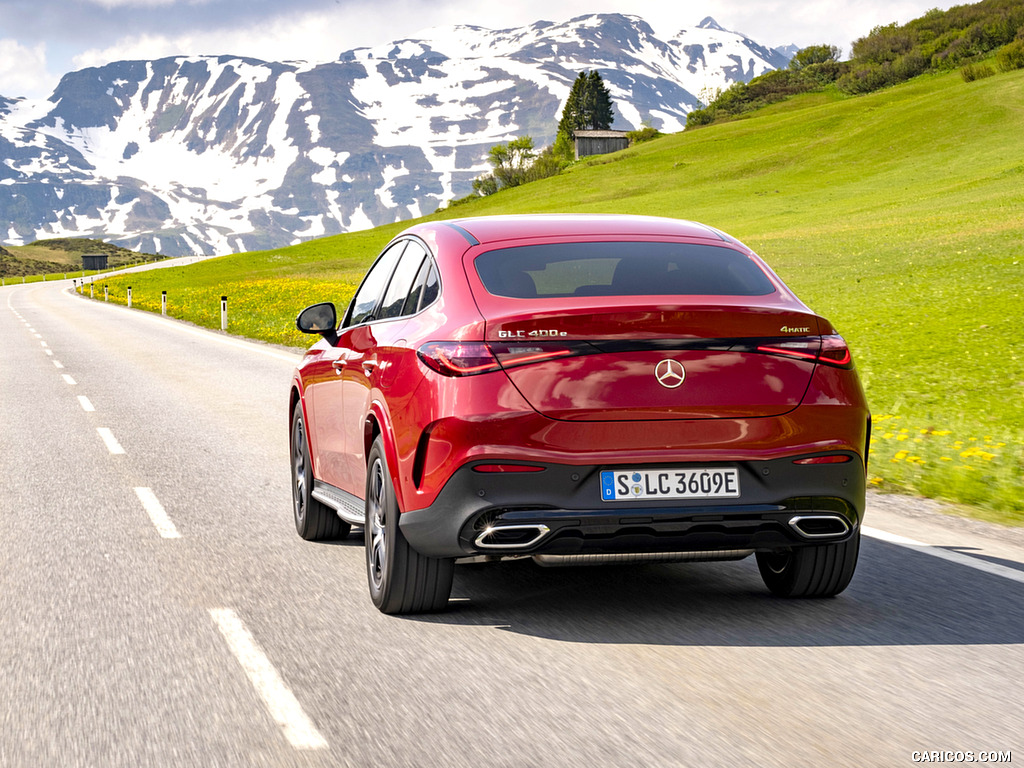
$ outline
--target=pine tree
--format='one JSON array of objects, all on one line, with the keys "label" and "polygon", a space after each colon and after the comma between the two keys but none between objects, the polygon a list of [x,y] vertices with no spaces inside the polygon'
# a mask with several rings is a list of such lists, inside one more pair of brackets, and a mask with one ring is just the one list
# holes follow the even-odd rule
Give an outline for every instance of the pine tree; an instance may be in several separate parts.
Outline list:
[{"label": "pine tree", "polygon": [[614,119],[613,108],[610,93],[598,71],[594,70],[588,75],[586,93],[586,107],[585,111],[588,127],[593,130],[609,130]]},{"label": "pine tree", "polygon": [[613,108],[610,94],[598,70],[589,72],[580,72],[573,84],[565,104],[559,124],[555,148],[556,153],[571,159],[573,152],[573,133],[577,130],[608,130],[614,119]]},{"label": "pine tree", "polygon": [[584,127],[583,116],[584,93],[587,83],[587,76],[585,72],[581,72],[574,81],[564,107],[558,127],[558,134],[564,133],[571,137],[574,130],[582,129]]}]

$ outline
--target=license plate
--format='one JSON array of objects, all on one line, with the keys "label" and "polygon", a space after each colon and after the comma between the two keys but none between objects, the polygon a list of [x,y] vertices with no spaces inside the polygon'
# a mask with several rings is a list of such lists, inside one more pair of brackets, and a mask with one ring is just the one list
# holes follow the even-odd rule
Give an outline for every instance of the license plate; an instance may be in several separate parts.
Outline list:
[{"label": "license plate", "polygon": [[734,468],[710,468],[706,469],[656,469],[634,470],[609,470],[601,472],[601,501],[610,502],[629,500],[695,499],[738,498],[740,494],[738,470]]}]

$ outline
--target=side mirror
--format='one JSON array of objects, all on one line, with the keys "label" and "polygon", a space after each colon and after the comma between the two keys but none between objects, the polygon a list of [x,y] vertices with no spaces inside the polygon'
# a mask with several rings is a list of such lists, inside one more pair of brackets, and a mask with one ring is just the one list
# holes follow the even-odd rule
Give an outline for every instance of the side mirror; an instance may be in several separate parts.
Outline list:
[{"label": "side mirror", "polygon": [[296,318],[296,327],[300,332],[309,334],[318,333],[327,338],[336,338],[337,320],[336,308],[333,303],[328,302],[311,305],[302,310]]}]

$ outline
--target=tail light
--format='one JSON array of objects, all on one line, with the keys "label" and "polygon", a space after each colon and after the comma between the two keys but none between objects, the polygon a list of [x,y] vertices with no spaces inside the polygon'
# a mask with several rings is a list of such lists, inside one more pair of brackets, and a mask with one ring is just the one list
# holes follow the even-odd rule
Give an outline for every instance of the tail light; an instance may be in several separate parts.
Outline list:
[{"label": "tail light", "polygon": [[503,343],[469,342],[430,342],[420,347],[417,353],[422,362],[436,372],[450,376],[464,376],[490,372],[554,359],[593,353],[598,351],[585,342]]},{"label": "tail light", "polygon": [[761,353],[810,361],[843,368],[852,368],[852,356],[844,339],[838,335],[829,336],[788,339],[774,343],[758,345],[756,350]]},{"label": "tail light", "polygon": [[465,376],[499,370],[500,366],[487,344],[480,342],[432,342],[424,345],[416,352],[423,363],[436,372],[449,376]]}]

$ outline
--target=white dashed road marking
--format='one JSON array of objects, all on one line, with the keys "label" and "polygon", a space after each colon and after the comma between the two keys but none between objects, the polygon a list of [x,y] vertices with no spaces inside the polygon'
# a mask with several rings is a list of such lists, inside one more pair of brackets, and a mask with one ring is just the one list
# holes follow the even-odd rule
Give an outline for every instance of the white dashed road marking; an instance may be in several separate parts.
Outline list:
[{"label": "white dashed road marking", "polygon": [[229,608],[210,609],[211,616],[273,718],[278,724],[291,745],[297,749],[323,749],[328,747],[327,742],[315,727],[297,700],[235,612]]},{"label": "white dashed road marking", "polygon": [[181,537],[174,524],[170,519],[159,500],[151,489],[147,487],[136,487],[135,491],[154,526],[163,538],[173,539]]},{"label": "white dashed road marking", "polygon": [[109,428],[99,427],[97,431],[111,454],[116,455],[125,454],[125,451],[114,436]]},{"label": "white dashed road marking", "polygon": [[68,374],[63,374],[62,377],[67,384],[72,386],[76,385],[76,381]]},{"label": "white dashed road marking", "polygon": [[86,396],[78,396],[78,400],[80,404],[84,411],[89,412],[94,412],[95,408]]}]

